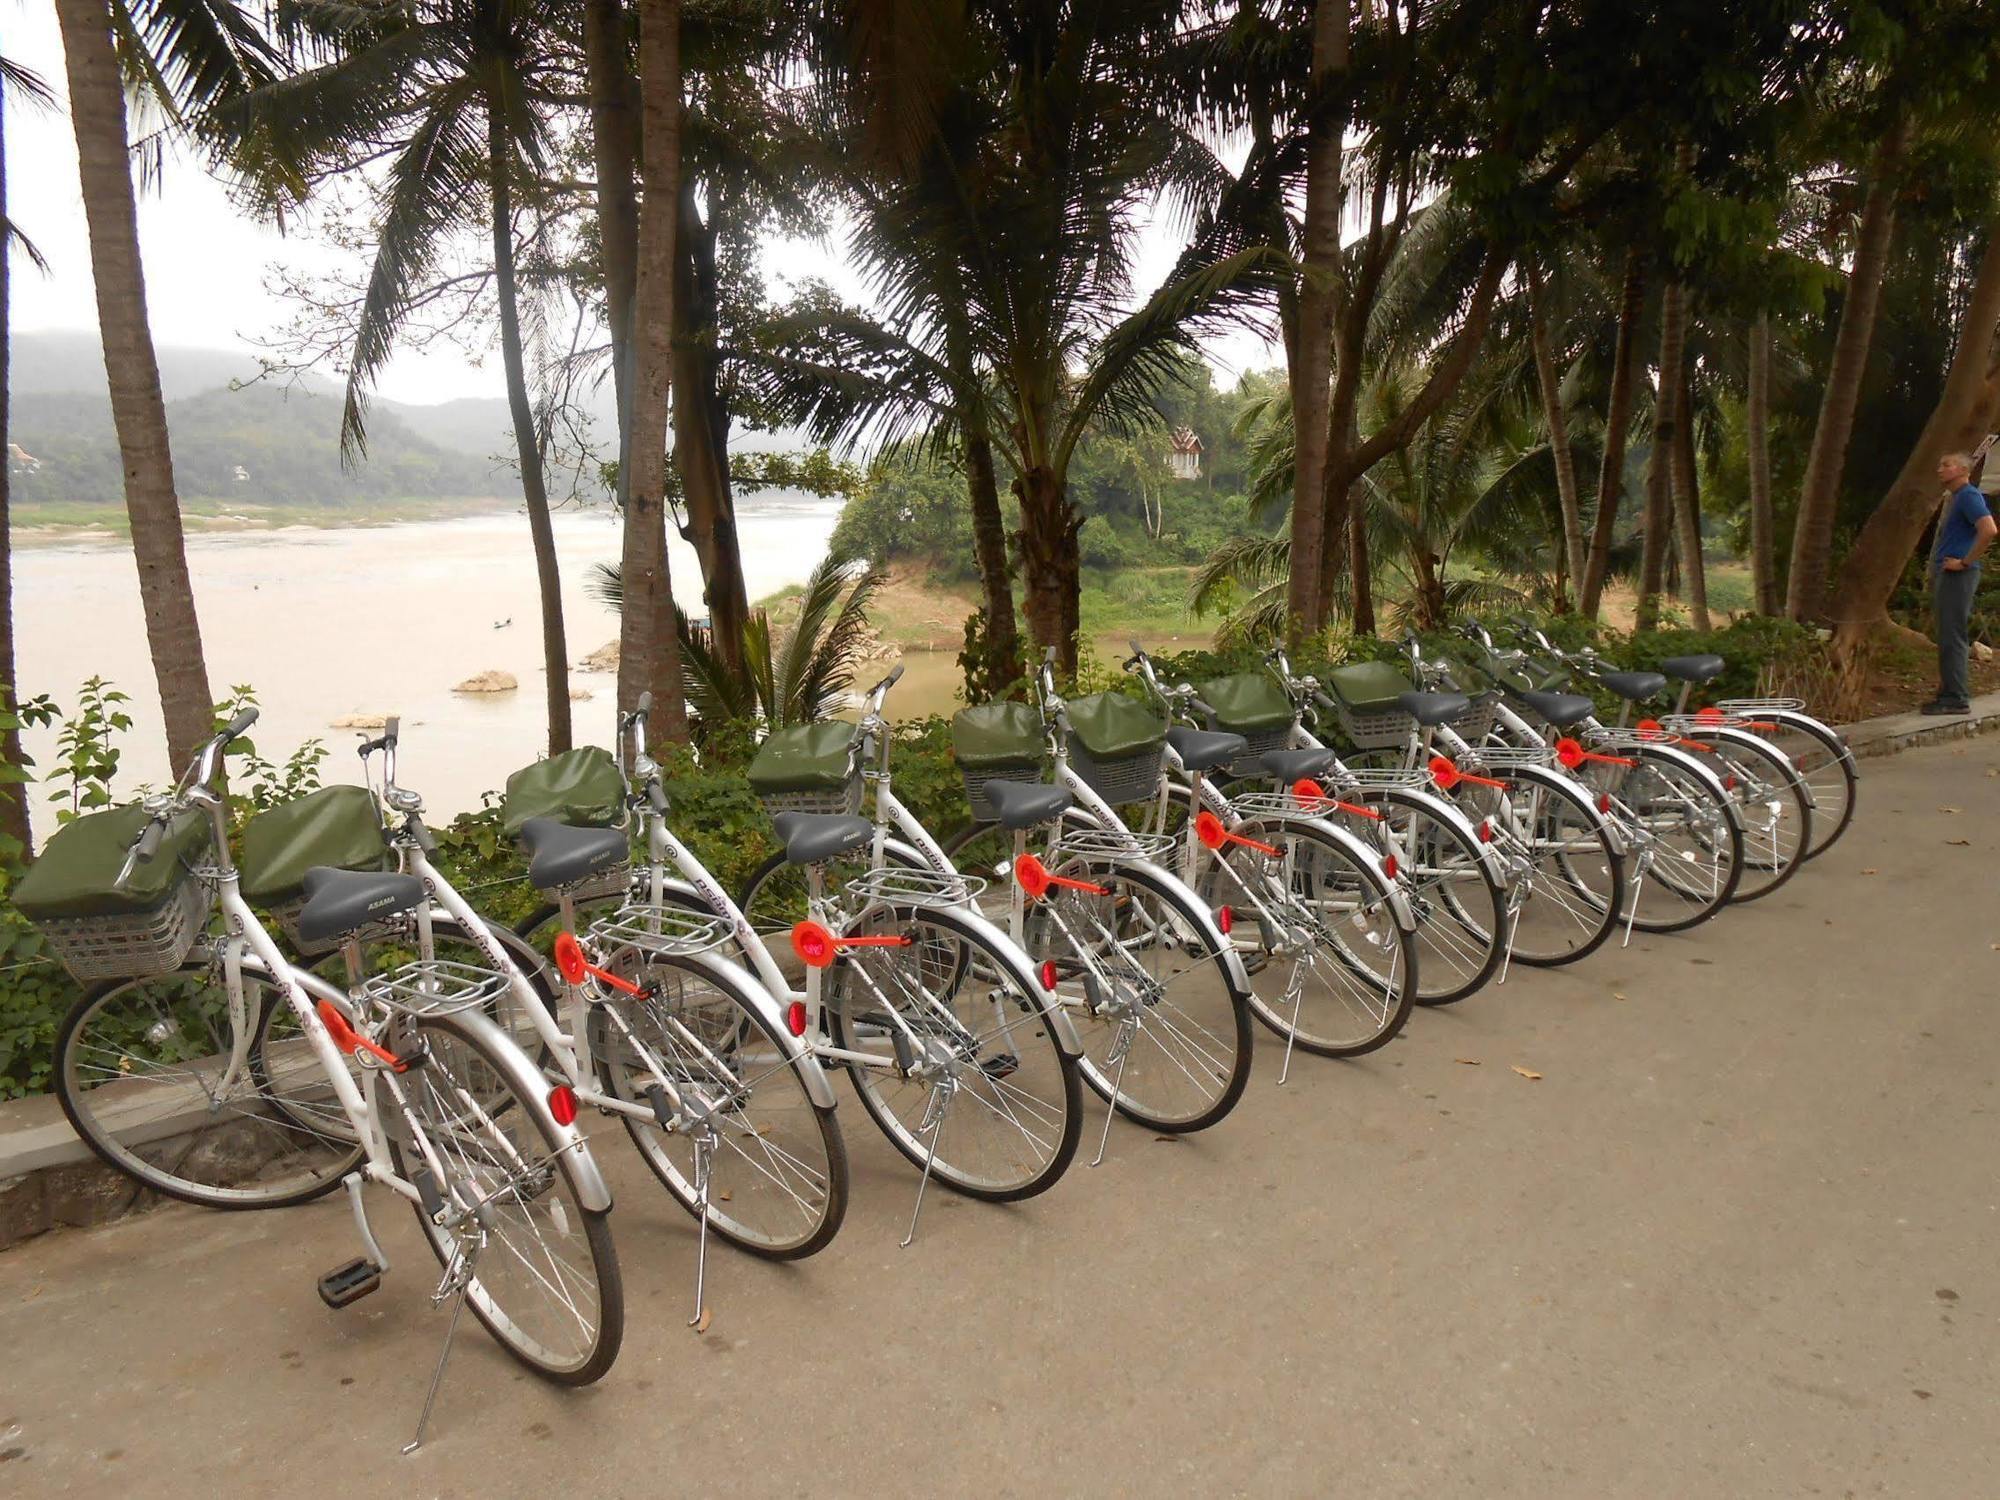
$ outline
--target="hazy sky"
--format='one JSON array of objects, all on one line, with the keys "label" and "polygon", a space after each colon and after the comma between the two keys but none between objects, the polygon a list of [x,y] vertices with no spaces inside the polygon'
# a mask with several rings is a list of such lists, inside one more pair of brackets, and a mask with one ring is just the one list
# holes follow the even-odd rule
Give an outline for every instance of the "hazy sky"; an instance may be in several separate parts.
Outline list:
[{"label": "hazy sky", "polygon": [[[170,159],[162,182],[139,199],[140,230],[153,335],[160,344],[234,348],[272,333],[288,320],[287,308],[264,284],[273,267],[309,272],[334,268],[341,257],[307,232],[284,236],[232,208],[226,189],[194,163]],[[96,328],[96,316],[73,138],[65,115],[29,110],[10,92],[5,120],[9,215],[35,242],[52,268],[46,277],[19,255],[13,262],[13,324],[23,331]],[[393,357],[378,382],[382,395],[419,403],[503,392],[497,352],[482,359],[448,347]],[[60,99],[67,97],[58,29],[47,0],[0,0],[0,51],[42,75]],[[825,278],[848,297],[863,298],[863,286],[845,263],[837,235],[832,243],[774,242],[766,247],[767,272],[780,284],[792,276]],[[1209,353],[1225,380],[1246,368],[1275,364],[1282,356],[1253,335],[1239,335],[1217,343]],[[1138,285],[1148,290],[1168,271],[1180,244],[1172,235],[1148,230],[1142,238]]]}]

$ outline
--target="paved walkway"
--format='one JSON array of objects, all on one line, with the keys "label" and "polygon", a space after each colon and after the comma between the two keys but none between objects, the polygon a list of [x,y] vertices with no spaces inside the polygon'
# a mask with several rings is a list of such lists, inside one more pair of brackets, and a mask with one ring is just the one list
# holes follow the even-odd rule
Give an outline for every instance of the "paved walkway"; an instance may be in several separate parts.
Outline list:
[{"label": "paved walkway", "polygon": [[342,1315],[320,1306],[313,1276],[354,1252],[340,1203],[260,1217],[171,1208],[93,1231],[49,1233],[0,1258],[0,1495],[107,1495],[1213,1494],[1609,1496],[2000,1495],[1995,1362],[2000,926],[1992,879],[2000,829],[2000,742],[1971,739],[1868,764],[1857,826],[1782,892],[1689,935],[1602,953],[1576,973],[1527,973],[1446,1013],[1418,1013],[1404,1039],[1358,1065],[1302,1060],[1281,1090],[1271,1047],[1238,1114],[1206,1137],[1173,1145],[1121,1127],[1106,1164],[1013,1211],[936,1198],[916,1248],[896,1249],[915,1182],[844,1102],[856,1170],[854,1209],[833,1248],[796,1269],[720,1255],[712,1268],[713,1329],[699,1337],[682,1327],[691,1286],[691,1226],[608,1141],[631,1314],[623,1360],[596,1389],[561,1393],[519,1373],[468,1320],[429,1447],[400,1458],[443,1326],[425,1303],[431,1272],[406,1212],[378,1220],[405,1274]]}]

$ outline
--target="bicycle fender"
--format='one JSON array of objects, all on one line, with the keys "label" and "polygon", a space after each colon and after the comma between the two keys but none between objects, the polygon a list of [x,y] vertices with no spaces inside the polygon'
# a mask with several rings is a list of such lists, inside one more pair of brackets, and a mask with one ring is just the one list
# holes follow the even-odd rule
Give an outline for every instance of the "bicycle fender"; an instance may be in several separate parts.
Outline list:
[{"label": "bicycle fender", "polygon": [[512,1038],[477,1010],[459,1011],[454,1020],[482,1037],[492,1058],[508,1072],[510,1082],[536,1112],[538,1120],[559,1149],[570,1153],[579,1201],[586,1210],[602,1213],[612,1209],[612,1195],[584,1137],[576,1125],[563,1126],[556,1122],[547,1102],[550,1083]]},{"label": "bicycle fender", "polygon": [[1222,956],[1231,987],[1239,994],[1247,997],[1254,991],[1240,953],[1231,941],[1221,930],[1212,912],[1180,877],[1151,861],[1135,860],[1128,862],[1128,867],[1168,886],[1184,899],[1189,907],[1199,914],[1201,936],[1211,949]]},{"label": "bicycle fender", "polygon": [[[1376,850],[1357,836],[1325,819],[1315,818],[1304,821],[1338,845],[1364,868],[1381,872],[1381,859]],[[1413,909],[1399,883],[1385,875],[1384,881],[1388,891],[1388,904],[1399,928],[1406,932],[1415,932],[1417,925]]]},{"label": "bicycle fender", "polygon": [[814,1105],[831,1111],[836,1105],[836,1096],[821,1064],[801,1038],[793,1035],[787,1023],[784,1010],[763,985],[747,968],[711,949],[707,952],[687,956],[683,961],[712,974],[723,987],[734,986],[749,1002],[778,1038],[788,1060],[797,1070]]},{"label": "bicycle fender", "polygon": [[[1047,999],[1035,967],[1028,957],[1007,934],[981,914],[967,906],[938,908],[938,914],[949,921],[961,923],[987,943],[1025,993]],[[1058,1044],[1065,1054],[1074,1057],[1082,1055],[1081,1041],[1066,1010],[1061,1006],[1045,1005],[1043,1013]]]},{"label": "bicycle fender", "polygon": [[1575,778],[1546,767],[1530,766],[1520,768],[1510,773],[1517,780],[1535,782],[1558,787],[1577,795],[1593,821],[1593,831],[1600,834],[1613,854],[1622,859],[1629,851],[1617,825],[1598,805],[1590,787]]},{"label": "bicycle fender", "polygon": [[1496,849],[1493,845],[1480,840],[1477,829],[1470,819],[1451,800],[1414,788],[1401,793],[1422,805],[1425,814],[1451,826],[1478,850],[1482,869],[1495,885],[1504,884],[1505,872]]}]

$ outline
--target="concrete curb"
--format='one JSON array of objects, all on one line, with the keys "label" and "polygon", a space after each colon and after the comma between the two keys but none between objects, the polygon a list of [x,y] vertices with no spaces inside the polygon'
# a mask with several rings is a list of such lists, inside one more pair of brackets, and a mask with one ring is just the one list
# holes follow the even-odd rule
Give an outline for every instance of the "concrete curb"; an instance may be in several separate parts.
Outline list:
[{"label": "concrete curb", "polygon": [[[154,1193],[137,1187],[113,1169],[102,1165],[75,1134],[52,1096],[0,1103],[0,1250],[58,1225],[88,1226],[160,1201]],[[1976,698],[1968,716],[1929,717],[1913,712],[1878,717],[1845,726],[1842,731],[1856,759],[1873,759],[1929,744],[1976,736],[2000,728],[2000,692]]]}]

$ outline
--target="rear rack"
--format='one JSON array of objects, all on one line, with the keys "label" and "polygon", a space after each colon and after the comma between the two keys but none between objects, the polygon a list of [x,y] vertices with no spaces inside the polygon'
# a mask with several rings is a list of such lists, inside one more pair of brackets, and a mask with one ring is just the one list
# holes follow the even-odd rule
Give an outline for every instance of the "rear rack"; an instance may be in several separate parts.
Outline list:
[{"label": "rear rack", "polygon": [[709,951],[731,940],[733,926],[726,918],[638,900],[625,905],[609,916],[594,922],[587,933],[593,946],[603,951],[627,947],[659,956],[682,956]]},{"label": "rear rack", "polygon": [[1799,712],[1805,709],[1804,700],[1796,697],[1766,697],[1762,698],[1743,698],[1720,700],[1713,706],[1728,714],[1754,714],[1760,712]]},{"label": "rear rack", "polygon": [[985,889],[987,882],[982,877],[897,866],[885,866],[865,871],[844,882],[841,894],[850,900],[877,901],[894,906],[950,907],[968,904]]},{"label": "rear rack", "polygon": [[448,1014],[486,1004],[507,990],[511,977],[500,971],[437,959],[417,959],[381,974],[368,977],[359,987],[360,998],[388,1009],[414,1015]]},{"label": "rear rack", "polygon": [[1064,853],[1101,857],[1156,861],[1171,857],[1179,841],[1175,835],[1155,832],[1113,831],[1095,828],[1066,828],[1059,837],[1058,845]]},{"label": "rear rack", "polygon": [[1291,791],[1271,791],[1246,793],[1232,797],[1230,803],[1232,812],[1245,819],[1280,819],[1301,820],[1338,817],[1342,812],[1334,804],[1337,799],[1337,789],[1332,789],[1322,798],[1301,799]]},{"label": "rear rack", "polygon": [[1427,769],[1402,767],[1398,768],[1345,768],[1334,773],[1329,779],[1336,788],[1347,787],[1366,790],[1416,789],[1429,787],[1431,779]]}]

